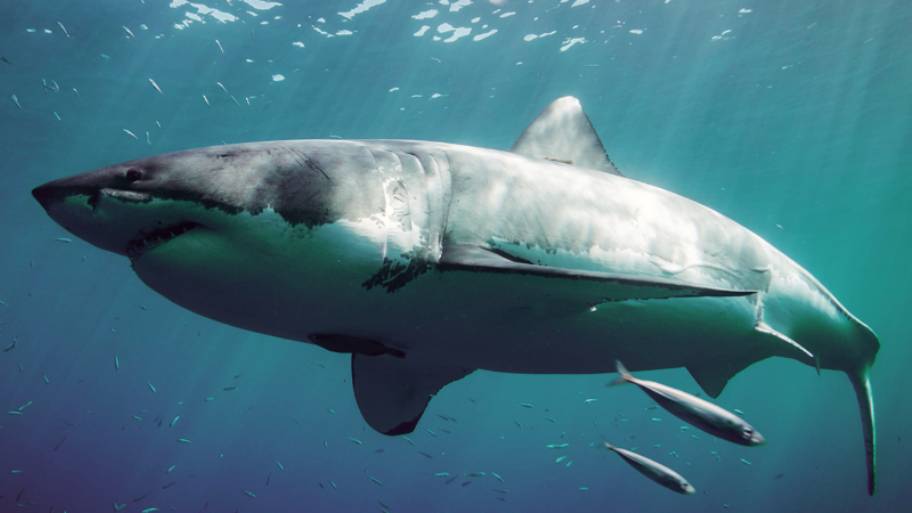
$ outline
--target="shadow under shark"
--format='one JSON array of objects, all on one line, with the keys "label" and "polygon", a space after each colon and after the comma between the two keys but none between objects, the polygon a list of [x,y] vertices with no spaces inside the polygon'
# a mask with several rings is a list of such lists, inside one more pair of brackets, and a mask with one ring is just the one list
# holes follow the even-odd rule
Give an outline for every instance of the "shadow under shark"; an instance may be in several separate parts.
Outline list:
[{"label": "shadow under shark", "polygon": [[350,353],[355,397],[366,422],[381,433],[402,434],[413,431],[431,397],[447,384],[477,369],[522,373],[611,373],[616,359],[636,370],[686,367],[706,393],[717,398],[730,378],[754,362],[773,356],[791,357],[814,367],[845,371],[856,391],[865,441],[869,494],[875,490],[875,430],[869,371],[880,345],[874,333],[836,300],[811,274],[754,233],[709,208],[675,194],[619,175],[575,97],[557,99],[528,127],[510,152],[434,142],[397,140],[306,140],[261,142],[196,149],[127,162],[44,184],[32,192],[56,223],[100,248],[128,256],[137,275],[149,286],[176,303],[209,318],[246,329]]}]

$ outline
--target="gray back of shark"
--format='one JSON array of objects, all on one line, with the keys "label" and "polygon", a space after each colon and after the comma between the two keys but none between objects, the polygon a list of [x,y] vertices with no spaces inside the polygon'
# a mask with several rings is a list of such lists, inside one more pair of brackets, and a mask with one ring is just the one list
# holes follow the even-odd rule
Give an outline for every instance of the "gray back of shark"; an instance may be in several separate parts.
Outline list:
[{"label": "gray back of shark", "polygon": [[525,132],[511,152],[425,141],[274,141],[197,149],[128,162],[46,184],[32,191],[51,217],[74,234],[101,248],[128,256],[137,275],[152,288],[178,304],[207,317],[239,327],[352,354],[353,385],[357,402],[368,424],[386,434],[412,432],[430,399],[441,387],[477,369],[525,373],[611,373],[614,360],[622,360],[633,370],[686,367],[709,396],[718,396],[730,378],[754,362],[773,356],[786,356],[820,368],[843,370],[855,386],[864,430],[870,493],[874,490],[874,420],[868,372],[880,345],[872,331],[853,316],[809,273],[757,235],[711,209],[670,192],[619,175],[576,98],[555,100]]}]

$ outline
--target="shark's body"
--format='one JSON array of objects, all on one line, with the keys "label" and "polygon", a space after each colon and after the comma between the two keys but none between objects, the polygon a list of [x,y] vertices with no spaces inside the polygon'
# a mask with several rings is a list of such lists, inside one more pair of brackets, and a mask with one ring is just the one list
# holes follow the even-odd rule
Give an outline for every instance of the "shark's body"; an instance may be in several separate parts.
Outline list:
[{"label": "shark's body", "polygon": [[789,356],[819,367],[846,371],[858,391],[869,458],[869,490],[873,492],[873,417],[867,373],[879,346],[875,336],[804,269],[755,234],[713,210],[675,194],[617,174],[575,98],[555,101],[529,128],[511,152],[424,141],[278,141],[205,148],[126,163],[42,186],[34,193],[55,220],[95,245],[130,256],[136,272],[148,285],[179,304],[208,317],[240,327],[351,353],[356,398],[368,423],[383,433],[400,434],[414,429],[430,397],[444,385],[477,369],[526,373],[610,373],[617,358],[636,370],[686,367],[710,395],[719,395],[729,378],[753,362],[772,356]]}]

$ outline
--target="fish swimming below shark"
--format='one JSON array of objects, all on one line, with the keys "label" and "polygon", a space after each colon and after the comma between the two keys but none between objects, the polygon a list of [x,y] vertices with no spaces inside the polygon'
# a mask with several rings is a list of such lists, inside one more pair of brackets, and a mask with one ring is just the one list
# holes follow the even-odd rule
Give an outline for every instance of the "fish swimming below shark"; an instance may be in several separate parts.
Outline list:
[{"label": "fish swimming below shark", "polygon": [[875,425],[869,373],[880,345],[876,336],[805,269],[757,235],[714,210],[673,193],[619,174],[577,99],[565,96],[550,104],[508,151],[412,140],[288,140],[216,146],[134,160],[43,184],[32,192],[51,218],[70,232],[100,248],[126,256],[140,280],[175,303],[204,316],[238,327],[350,354],[355,399],[368,425],[393,436],[413,432],[433,394],[477,369],[518,373],[606,373],[620,359],[633,371],[685,367],[709,396],[717,397],[734,375],[756,362],[774,356],[790,357],[817,368],[844,371],[854,386],[862,420],[869,494],[875,491]]},{"label": "fish swimming below shark", "polygon": [[652,381],[643,380],[636,378],[618,361],[616,365],[619,377],[612,385],[630,383],[640,388],[668,412],[711,435],[742,445],[753,446],[765,444],[765,438],[752,426],[738,416],[716,405],[675,388]]},{"label": "fish swimming below shark", "polygon": [[659,484],[675,492],[686,495],[692,495],[697,491],[684,477],[677,472],[666,466],[635,452],[615,446],[607,442],[603,442],[604,447],[616,453],[626,462],[632,467],[645,476]]}]

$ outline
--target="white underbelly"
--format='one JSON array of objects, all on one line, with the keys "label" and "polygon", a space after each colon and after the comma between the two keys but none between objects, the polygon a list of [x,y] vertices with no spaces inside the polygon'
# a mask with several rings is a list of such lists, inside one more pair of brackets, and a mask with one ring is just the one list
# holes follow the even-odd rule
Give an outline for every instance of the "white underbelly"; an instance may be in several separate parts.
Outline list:
[{"label": "white underbelly", "polygon": [[345,226],[329,225],[304,233],[276,223],[243,236],[263,239],[239,244],[236,239],[208,231],[177,239],[143,256],[134,268],[146,283],[173,301],[207,317],[241,328],[304,342],[313,334],[334,334],[370,339],[404,352],[409,359],[502,371],[536,373],[581,373],[610,371],[618,358],[635,368],[661,368],[685,365],[706,351],[738,346],[738,340],[751,334],[752,307],[744,298],[682,298],[600,303],[599,284],[545,277],[465,271],[442,272],[423,266],[409,267],[398,246],[378,244]]},{"label": "white underbelly", "polygon": [[682,298],[621,301],[598,303],[595,285],[581,294],[573,293],[577,282],[559,283],[557,279],[531,276],[465,272],[432,272],[385,299],[387,314],[373,320],[381,336],[401,340],[411,358],[456,364],[470,368],[527,373],[588,373],[613,371],[616,358],[636,369],[679,367],[705,358],[708,352],[730,356],[747,349],[753,337],[754,306],[746,298]]}]

